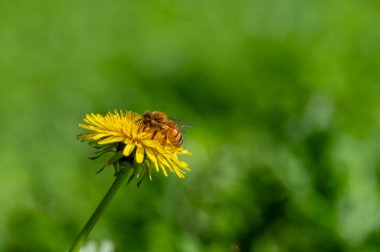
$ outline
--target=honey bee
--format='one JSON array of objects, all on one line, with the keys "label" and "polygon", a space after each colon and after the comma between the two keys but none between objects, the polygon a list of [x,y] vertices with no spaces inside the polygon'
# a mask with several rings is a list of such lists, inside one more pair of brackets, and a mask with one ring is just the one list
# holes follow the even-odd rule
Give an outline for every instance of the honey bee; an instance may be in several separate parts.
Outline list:
[{"label": "honey bee", "polygon": [[154,135],[159,131],[161,131],[165,137],[164,142],[169,141],[175,146],[180,147],[183,143],[183,138],[181,130],[184,126],[189,126],[177,120],[170,119],[165,113],[157,111],[147,111],[142,114],[142,122],[143,126],[149,127],[156,130]]}]

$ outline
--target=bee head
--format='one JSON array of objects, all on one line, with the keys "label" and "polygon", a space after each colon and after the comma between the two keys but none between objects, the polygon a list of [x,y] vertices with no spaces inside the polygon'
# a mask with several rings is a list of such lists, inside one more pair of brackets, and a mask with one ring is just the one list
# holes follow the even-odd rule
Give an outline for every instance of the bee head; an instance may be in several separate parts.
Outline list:
[{"label": "bee head", "polygon": [[144,124],[149,123],[152,117],[151,113],[150,111],[146,111],[142,114],[142,118],[141,119]]}]

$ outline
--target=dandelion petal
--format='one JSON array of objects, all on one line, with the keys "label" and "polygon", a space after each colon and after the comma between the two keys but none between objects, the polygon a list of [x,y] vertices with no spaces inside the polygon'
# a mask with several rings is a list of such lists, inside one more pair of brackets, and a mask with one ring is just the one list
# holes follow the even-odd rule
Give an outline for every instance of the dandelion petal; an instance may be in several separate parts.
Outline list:
[{"label": "dandelion petal", "polygon": [[129,144],[127,144],[124,149],[123,151],[123,155],[125,156],[129,156],[132,152],[135,147],[135,144],[131,143]]},{"label": "dandelion petal", "polygon": [[140,164],[141,163],[143,162],[144,156],[144,149],[142,145],[141,147],[140,143],[138,146],[137,144],[136,157],[135,155],[136,159],[136,162]]}]

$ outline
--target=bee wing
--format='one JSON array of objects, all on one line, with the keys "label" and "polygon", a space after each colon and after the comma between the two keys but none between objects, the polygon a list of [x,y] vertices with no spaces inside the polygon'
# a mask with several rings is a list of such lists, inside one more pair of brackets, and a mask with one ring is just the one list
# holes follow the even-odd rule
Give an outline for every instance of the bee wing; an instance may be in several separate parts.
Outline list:
[{"label": "bee wing", "polygon": [[182,133],[186,133],[186,129],[184,128],[189,127],[193,127],[193,125],[191,125],[191,124],[184,121],[180,119],[169,117],[169,121],[170,120],[176,124],[180,129]]}]

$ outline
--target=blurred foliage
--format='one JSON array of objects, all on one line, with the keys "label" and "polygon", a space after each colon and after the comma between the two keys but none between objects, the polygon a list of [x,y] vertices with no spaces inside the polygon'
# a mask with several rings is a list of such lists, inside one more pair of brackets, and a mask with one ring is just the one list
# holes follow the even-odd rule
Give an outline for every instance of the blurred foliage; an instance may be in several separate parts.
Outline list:
[{"label": "blurred foliage", "polygon": [[115,108],[137,111],[160,110],[194,125],[185,136],[185,147],[193,152],[193,157],[186,158],[192,169],[185,180],[154,173],[153,182],[144,182],[140,189],[131,183],[120,191],[90,237],[93,241],[111,240],[117,251],[216,251],[380,251],[380,182],[380,84],[380,18],[378,1],[297,1],[293,0],[197,1],[110,1],[106,2],[82,1],[6,1],[0,1],[0,105],[2,113],[1,133],[0,186],[0,251],[63,251],[67,249],[111,183],[113,172],[110,168],[96,175],[104,160],[91,161],[85,158],[92,155],[90,147],[77,141],[74,136],[81,131],[78,126],[85,114],[92,112],[104,113]]}]

